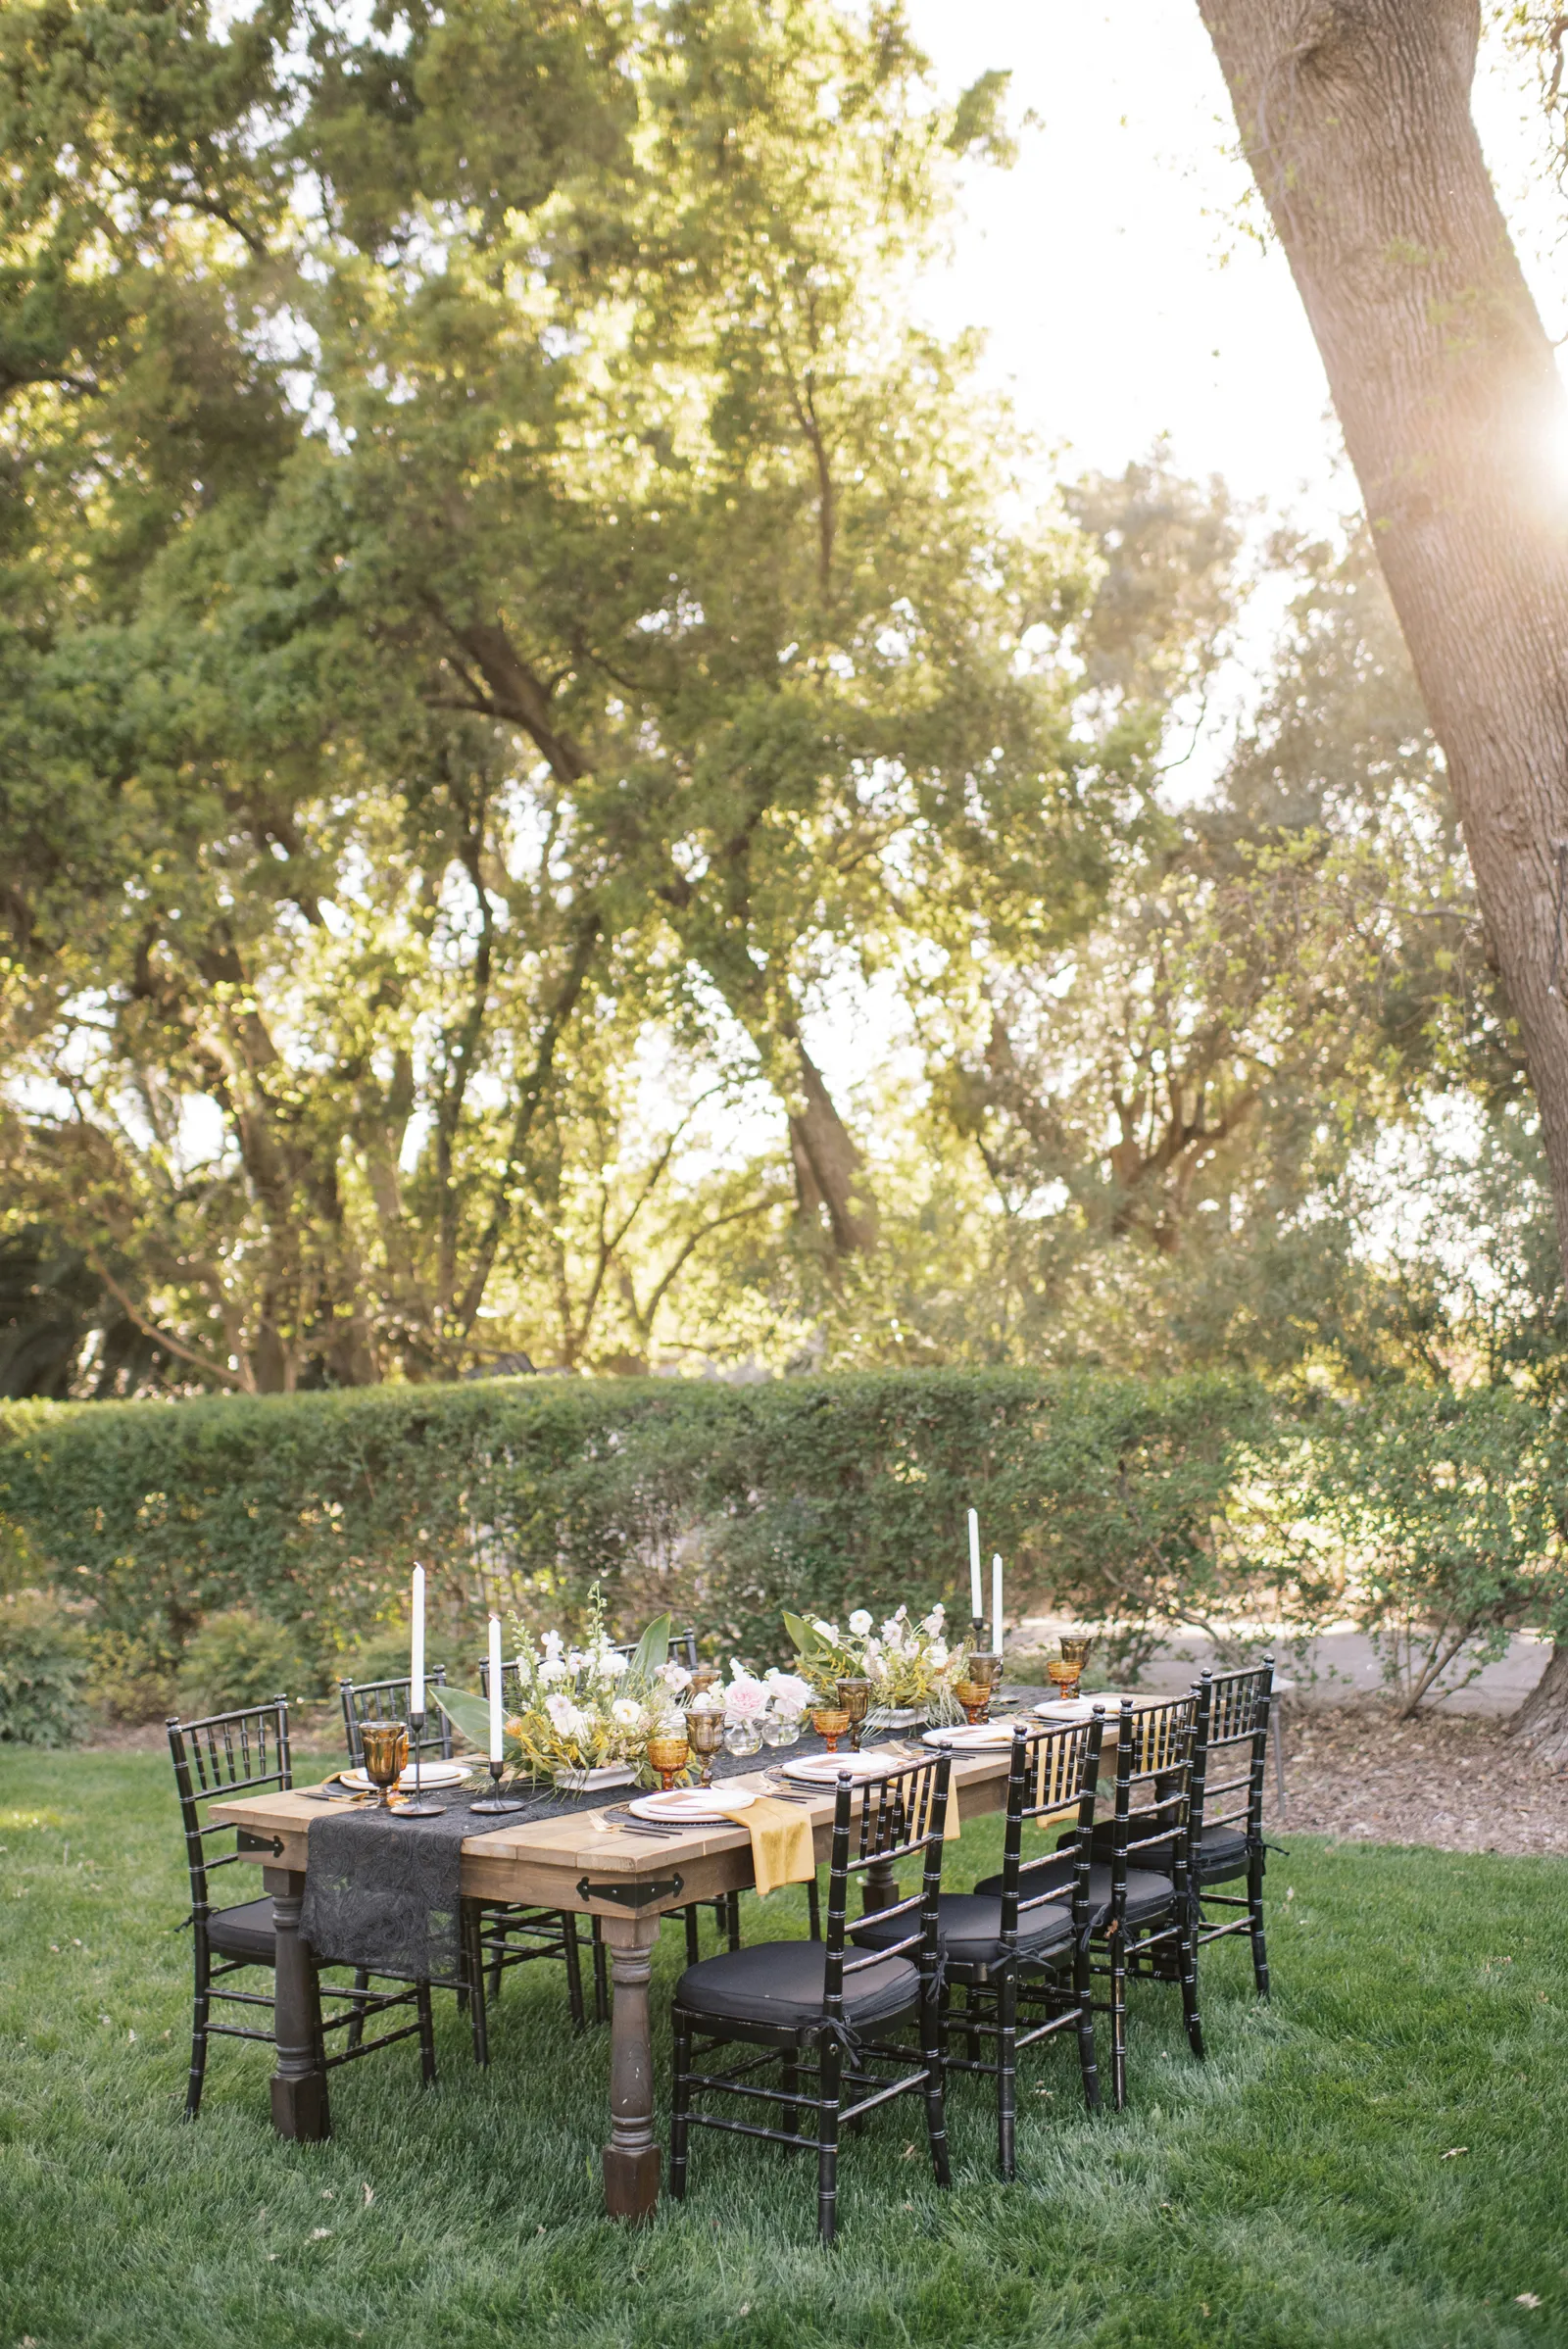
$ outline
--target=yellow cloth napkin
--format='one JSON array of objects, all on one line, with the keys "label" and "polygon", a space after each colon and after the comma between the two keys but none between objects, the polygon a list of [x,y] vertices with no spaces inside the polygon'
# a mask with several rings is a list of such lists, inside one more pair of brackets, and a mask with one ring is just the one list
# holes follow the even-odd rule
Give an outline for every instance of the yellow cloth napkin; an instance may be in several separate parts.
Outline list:
[{"label": "yellow cloth napkin", "polygon": [[756,1890],[762,1896],[783,1884],[810,1881],[816,1872],[811,1819],[804,1808],[760,1795],[748,1805],[731,1807],[721,1794],[714,1794],[712,1807],[747,1829],[751,1841]]}]

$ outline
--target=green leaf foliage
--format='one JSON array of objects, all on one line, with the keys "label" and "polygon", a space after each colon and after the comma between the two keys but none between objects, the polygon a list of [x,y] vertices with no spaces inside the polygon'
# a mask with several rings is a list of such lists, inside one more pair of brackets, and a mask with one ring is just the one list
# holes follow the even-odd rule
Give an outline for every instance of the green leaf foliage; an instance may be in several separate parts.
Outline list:
[{"label": "green leaf foliage", "polygon": [[87,1667],[86,1643],[80,1624],[50,1597],[30,1590],[0,1598],[0,1741],[58,1747],[74,1741],[82,1727],[81,1686]]},{"label": "green leaf foliage", "polygon": [[1272,1406],[1253,1384],[1212,1375],[1150,1382],[1092,1374],[890,1372],[742,1386],[671,1381],[511,1381],[155,1404],[15,1404],[0,1412],[0,1503],[67,1593],[92,1602],[95,1634],[180,1647],[209,1614],[248,1606],[288,1627],[304,1651],[327,1657],[400,1617],[414,1561],[430,1575],[431,1639],[476,1639],[500,1577],[523,1619],[572,1628],[597,1581],[620,1630],[694,1620],[713,1650],[770,1662],[786,1651],[782,1611],[840,1619],[854,1605],[967,1608],[966,1507],[979,1507],[986,1543],[1008,1559],[1010,1613],[1053,1605],[1118,1620],[1139,1635],[1225,1606],[1236,1571],[1214,1531],[1239,1476],[1271,1440]]}]

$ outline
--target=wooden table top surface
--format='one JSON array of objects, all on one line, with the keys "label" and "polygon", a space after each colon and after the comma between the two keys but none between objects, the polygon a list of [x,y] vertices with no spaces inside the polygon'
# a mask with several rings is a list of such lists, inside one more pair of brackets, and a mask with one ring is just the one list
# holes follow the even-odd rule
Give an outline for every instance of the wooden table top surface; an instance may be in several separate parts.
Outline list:
[{"label": "wooden table top surface", "polygon": [[[463,1838],[463,1859],[502,1864],[529,1862],[556,1870],[586,1869],[633,1878],[666,1873],[672,1863],[694,1863],[708,1856],[750,1846],[746,1828],[737,1823],[689,1828],[676,1835],[642,1835],[607,1824],[600,1809],[584,1809],[536,1820],[501,1820],[495,1828]],[[283,1851],[272,1856],[279,1867],[303,1869],[310,1824],[328,1812],[328,1805],[303,1790],[250,1794],[240,1791],[212,1802],[210,1817],[282,1841]],[[953,1753],[952,1783],[957,1789],[986,1787],[994,1793],[1004,1784],[1010,1764],[1010,1749],[1004,1744],[993,1749]],[[789,1790],[808,1798],[805,1808],[818,1836],[831,1826],[836,1790],[829,1785],[816,1793],[799,1782]],[[769,1793],[759,1771],[724,1779],[720,1790]],[[1104,1755],[1113,1752],[1115,1716],[1107,1704]],[[608,1794],[605,1809],[625,1802],[639,1790],[623,1788]],[[1133,1699],[1139,1707],[1167,1700],[1152,1696]]]}]

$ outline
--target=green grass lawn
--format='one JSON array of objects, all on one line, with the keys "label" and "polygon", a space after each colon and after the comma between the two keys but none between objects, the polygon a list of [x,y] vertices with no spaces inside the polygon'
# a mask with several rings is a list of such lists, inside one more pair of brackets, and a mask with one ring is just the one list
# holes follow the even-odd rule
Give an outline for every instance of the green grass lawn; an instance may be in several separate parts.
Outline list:
[{"label": "green grass lawn", "polygon": [[[1562,1863],[1297,1840],[1271,1867],[1274,2003],[1259,2010],[1240,1945],[1211,1953],[1203,1984],[1210,2061],[1189,2057],[1173,1992],[1135,1993],[1130,2109],[1088,2122],[1066,2045],[1026,2066],[1016,2184],[993,2177],[991,2107],[979,2083],[959,2081],[949,2103],[956,2177],[950,2196],[931,2186],[915,2101],[875,2118],[841,2163],[841,2243],[825,2257],[814,2243],[814,2169],[807,2159],[699,2133],[690,2200],[635,2233],[600,2214],[609,2034],[567,2035],[560,1970],[541,1965],[511,1976],[494,2028],[493,2069],[477,2074],[451,1997],[438,2000],[442,2082],[422,2096],[412,2043],[334,2077],[334,2140],[302,2148],[270,2134],[265,2050],[215,2042],[201,2122],[180,2126],[189,2006],[181,1850],[168,1762],[157,1756],[19,1756],[0,1758],[0,2349],[176,2349],[562,2343],[665,2349],[728,2342],[807,2349],[908,2345],[1353,2345],[1355,2349],[1568,2341],[1568,2067],[1563,2062],[1568,1870]],[[998,1861],[1000,1823],[967,1824],[953,1876],[957,1889]],[[803,1899],[747,1902],[746,1933],[805,1932]],[[656,1973],[659,2057],[682,1943],[666,1928]]]}]

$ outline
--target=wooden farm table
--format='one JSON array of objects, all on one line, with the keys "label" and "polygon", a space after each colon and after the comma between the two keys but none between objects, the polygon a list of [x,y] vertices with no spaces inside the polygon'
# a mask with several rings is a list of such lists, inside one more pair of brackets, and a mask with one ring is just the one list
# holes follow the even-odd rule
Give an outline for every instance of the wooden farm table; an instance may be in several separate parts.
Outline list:
[{"label": "wooden farm table", "polygon": [[[605,1827],[598,1811],[585,1810],[498,1829],[464,1839],[460,1883],[465,1896],[587,1914],[598,1919],[611,1955],[612,1992],[610,2139],[604,2151],[605,2201],[612,2215],[640,2220],[653,2213],[659,2193],[661,2155],[655,2131],[649,2000],[652,1952],[664,1913],[753,1885],[750,1840],[737,1825],[692,1830],[660,1840]],[[330,2133],[327,2080],[323,2069],[315,1960],[299,1930],[310,1828],[324,1806],[303,1792],[274,1792],[213,1804],[211,1816],[238,1827],[242,1853],[262,1865],[264,1888],[271,1895],[276,1937],[274,2028],[277,2063],[270,2084],[273,2127],[288,2138],[322,2139]],[[960,1821],[1004,1805],[1010,1758],[1002,1750],[954,1757],[952,1782],[960,1792]],[[880,1862],[865,1873],[863,1899],[868,1912],[899,1897],[891,1865]],[[809,1803],[818,1863],[830,1853],[834,1796],[831,1787]],[[1114,1753],[1114,1715],[1108,1712],[1103,1755]],[[751,1776],[725,1779],[726,1792],[751,1786]]]}]

